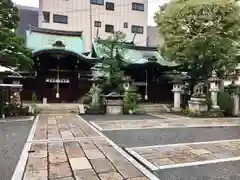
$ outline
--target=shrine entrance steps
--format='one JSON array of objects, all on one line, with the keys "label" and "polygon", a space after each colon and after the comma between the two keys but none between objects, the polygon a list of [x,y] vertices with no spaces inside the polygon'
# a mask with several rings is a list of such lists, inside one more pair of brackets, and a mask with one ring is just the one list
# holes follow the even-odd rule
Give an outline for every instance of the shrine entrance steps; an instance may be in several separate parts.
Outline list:
[{"label": "shrine entrance steps", "polygon": [[68,114],[70,113],[79,114],[81,110],[81,104],[73,103],[65,104],[67,103],[54,103],[52,104],[37,104],[36,106],[36,110],[41,114]]},{"label": "shrine entrance steps", "polygon": [[147,113],[161,113],[170,112],[170,110],[171,104],[166,104],[150,103],[140,103],[138,109],[139,107],[139,111],[143,111]]}]

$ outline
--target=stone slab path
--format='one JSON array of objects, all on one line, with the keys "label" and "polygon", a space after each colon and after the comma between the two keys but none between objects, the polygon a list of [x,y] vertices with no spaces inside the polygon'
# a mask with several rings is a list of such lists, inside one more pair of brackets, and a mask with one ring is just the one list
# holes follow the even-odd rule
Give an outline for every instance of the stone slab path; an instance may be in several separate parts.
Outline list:
[{"label": "stone slab path", "polygon": [[[149,172],[149,171],[134,160],[126,156],[106,137],[97,131],[81,118],[72,114],[67,115],[40,115],[36,123],[35,130],[33,127],[33,137],[29,139],[25,146],[29,147],[24,150],[20,159],[18,167],[15,171],[15,174],[12,178],[12,180],[145,180],[150,179],[157,180],[157,178]],[[150,173],[150,175],[145,175]]]},{"label": "stone slab path", "polygon": [[36,131],[35,130],[34,140],[57,140],[70,139],[83,138],[90,137],[94,138],[95,137],[99,137],[100,135],[92,129],[89,125],[84,122],[79,120],[79,117],[73,114],[70,114],[66,115],[41,115],[37,124]]},{"label": "stone slab path", "polygon": [[124,130],[135,129],[142,129],[161,128],[176,128],[197,127],[227,127],[240,126],[240,119],[235,118],[229,119],[217,119],[213,118],[209,119],[198,118],[191,118],[183,119],[185,118],[181,118],[179,119],[146,119],[126,121],[127,120],[120,120],[106,121],[102,120],[94,121],[90,121],[93,126],[102,131]]},{"label": "stone slab path", "polygon": [[231,140],[200,142],[195,143],[173,144],[153,146],[140,147],[130,148],[127,149],[130,153],[141,161],[151,169],[153,170],[164,169],[197,165],[216,163],[230,161],[236,161],[240,160],[240,139],[235,140]]}]

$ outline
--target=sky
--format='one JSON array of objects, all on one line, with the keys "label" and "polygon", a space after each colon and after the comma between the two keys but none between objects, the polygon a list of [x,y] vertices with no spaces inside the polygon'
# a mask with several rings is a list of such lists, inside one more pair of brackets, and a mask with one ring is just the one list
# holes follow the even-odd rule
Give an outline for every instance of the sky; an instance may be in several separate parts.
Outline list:
[{"label": "sky", "polygon": [[[170,0],[148,0],[149,4],[147,5],[149,6],[148,11],[149,12],[148,19],[148,24],[151,25],[155,25],[153,18],[154,12],[158,9],[159,5],[165,4],[165,3],[169,1]],[[38,7],[38,4],[39,0],[13,0],[14,2],[18,4],[27,6]]]}]

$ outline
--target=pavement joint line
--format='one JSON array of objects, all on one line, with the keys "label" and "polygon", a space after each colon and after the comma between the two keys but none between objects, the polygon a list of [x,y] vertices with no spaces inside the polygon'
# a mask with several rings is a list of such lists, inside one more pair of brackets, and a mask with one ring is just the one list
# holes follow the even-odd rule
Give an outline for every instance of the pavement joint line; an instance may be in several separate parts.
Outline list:
[{"label": "pavement joint line", "polygon": [[[169,116],[169,118],[163,115],[160,115],[152,113],[146,113],[149,115],[165,119],[172,120],[182,119],[193,120],[191,119],[196,120],[200,120],[198,119],[203,120],[230,120],[228,119],[233,120],[240,120],[240,118],[238,117],[234,117],[226,118],[222,117],[216,118],[212,117],[214,118],[210,117],[212,118],[194,118],[193,116],[193,118],[181,116],[177,118],[178,117],[174,118],[172,117],[171,119]],[[172,114],[168,115],[171,116],[171,115]]]},{"label": "pavement joint line", "polygon": [[145,158],[137,153],[137,152],[132,149],[134,148],[127,148],[128,153],[129,152],[147,166],[153,171],[161,170],[166,169],[178,168],[183,167],[195,166],[207,164],[215,164],[223,162],[235,161],[239,161],[240,160],[240,156],[237,157],[227,158],[216,159],[212,160],[200,161],[185,163],[180,163],[167,165],[159,166],[155,166]]},{"label": "pavement joint line", "polygon": [[70,142],[79,141],[84,141],[88,140],[103,139],[107,137],[97,136],[95,137],[87,137],[79,138],[63,139],[47,139],[37,140],[27,141],[30,143],[43,143],[47,142],[45,143],[58,142],[68,142],[72,141]]},{"label": "pavement joint line", "polygon": [[202,161],[193,162],[187,163],[175,164],[160,166],[159,165],[158,170],[168,169],[177,168],[184,167],[195,166],[209,164],[215,164],[223,162],[229,162],[238,161],[240,160],[240,156],[237,157],[227,158],[225,158],[212,160]]},{"label": "pavement joint line", "polygon": [[[146,113],[149,115],[160,118],[165,119],[171,119],[175,120],[180,119],[189,119],[189,120],[192,118],[188,117],[181,116],[177,117],[176,116],[171,118],[170,118],[163,114],[164,115],[153,114],[155,113]],[[170,114],[169,116],[171,116]]]},{"label": "pavement joint line", "polygon": [[94,122],[90,121],[91,124],[96,128],[101,131],[103,131],[103,129]]},{"label": "pavement joint line", "polygon": [[[113,123],[117,122],[121,122],[126,123],[124,122],[129,122],[129,121],[125,119],[113,120],[107,120],[109,121],[103,120],[99,120],[99,119],[96,121],[89,121],[92,122],[96,123],[94,122],[100,123],[105,122],[103,123],[108,123],[108,122],[112,123],[113,121]],[[145,119],[134,119],[136,120],[132,119],[133,120],[129,119],[132,121],[138,122],[149,121],[156,121],[157,122],[163,120],[163,119],[156,118],[154,119],[147,118]]]},{"label": "pavement joint line", "polygon": [[93,126],[84,119],[79,115],[77,114],[76,116],[80,119],[87,125],[91,127],[100,137],[107,137],[104,135]]},{"label": "pavement joint line", "polygon": [[91,124],[89,123],[83,118],[79,115],[77,115],[79,118],[87,124],[95,131],[99,134],[100,134],[105,137],[106,137],[106,141],[111,145],[124,157],[129,161],[138,169],[148,178],[151,180],[161,180],[158,178],[146,168],[135,160],[135,159],[128,154],[123,150],[116,144],[102,133],[95,127]]},{"label": "pavement joint line", "polygon": [[104,129],[99,127],[99,126],[94,123],[93,124],[94,126],[98,128],[98,127],[103,130],[100,131],[106,131],[123,130],[133,130],[150,129],[165,129],[182,128],[210,128],[214,127],[212,128],[223,127],[236,127],[240,126],[240,124],[233,124],[217,125],[193,125],[177,126],[160,126],[144,127],[139,127],[133,128],[135,127],[125,128],[108,128]]},{"label": "pavement joint line", "polygon": [[126,150],[140,161],[153,171],[155,171],[159,169],[158,167],[154,165],[142,156],[132,149],[130,148],[126,148]]},{"label": "pavement joint line", "polygon": [[231,142],[240,141],[240,139],[228,139],[230,140],[225,140],[209,141],[197,142],[183,143],[169,144],[159,145],[147,146],[143,146],[128,148],[129,149],[139,149],[137,150],[142,149],[154,148],[169,147],[185,146],[191,145],[206,144],[221,143],[227,142]]},{"label": "pavement joint line", "polygon": [[22,180],[24,171],[25,170],[25,166],[27,162],[28,158],[28,152],[31,148],[31,143],[27,142],[30,141],[34,138],[34,136],[38,121],[39,121],[39,115],[37,115],[31,129],[27,140],[21,154],[20,158],[13,174],[11,180]]}]

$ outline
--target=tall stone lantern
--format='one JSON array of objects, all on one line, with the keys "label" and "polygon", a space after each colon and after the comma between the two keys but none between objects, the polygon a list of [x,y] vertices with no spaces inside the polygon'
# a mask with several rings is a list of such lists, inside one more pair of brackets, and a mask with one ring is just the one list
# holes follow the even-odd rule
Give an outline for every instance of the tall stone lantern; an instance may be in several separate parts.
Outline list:
[{"label": "tall stone lantern", "polygon": [[214,70],[212,73],[212,76],[208,79],[209,85],[210,83],[210,88],[209,90],[211,94],[211,97],[212,105],[211,109],[217,110],[221,109],[220,108],[217,103],[218,99],[219,85],[220,80],[217,76],[217,74]]},{"label": "tall stone lantern", "polygon": [[239,96],[240,92],[239,85],[236,84],[235,81],[232,81],[232,84],[229,85],[229,88],[231,95],[233,99],[233,107],[232,114],[235,116],[239,116]]},{"label": "tall stone lantern", "polygon": [[172,81],[173,83],[173,87],[172,91],[174,95],[174,106],[172,110],[176,112],[180,112],[181,110],[181,95],[183,91],[183,80],[180,78],[176,78]]},{"label": "tall stone lantern", "polygon": [[238,65],[237,69],[236,67],[236,71],[235,73],[232,77],[232,82],[228,87],[232,97],[233,101],[233,107],[232,114],[235,116],[239,116],[240,114],[239,108],[240,108],[239,104],[240,102],[239,98],[240,90],[240,85],[238,84],[237,83],[239,79],[240,70],[240,66]]}]

